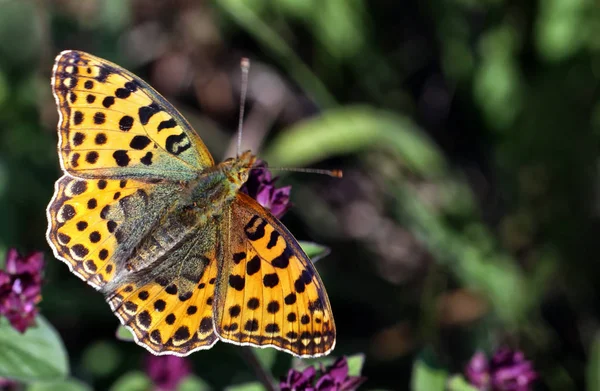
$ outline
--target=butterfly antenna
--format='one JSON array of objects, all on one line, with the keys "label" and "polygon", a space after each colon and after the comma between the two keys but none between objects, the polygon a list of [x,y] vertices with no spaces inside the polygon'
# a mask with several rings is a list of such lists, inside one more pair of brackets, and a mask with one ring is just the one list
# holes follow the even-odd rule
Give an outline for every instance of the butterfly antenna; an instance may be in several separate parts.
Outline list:
[{"label": "butterfly antenna", "polygon": [[245,107],[247,92],[248,82],[248,76],[250,65],[250,60],[247,58],[242,58],[240,64],[242,75],[241,85],[240,104],[240,110],[238,126],[237,152],[237,156],[240,156],[241,150],[242,135],[243,123]]},{"label": "butterfly antenna", "polygon": [[277,171],[298,172],[325,175],[337,178],[342,178],[343,174],[342,170],[337,169],[331,170],[320,169],[304,168],[283,168],[261,167],[255,167],[251,169],[261,169],[273,171]]}]

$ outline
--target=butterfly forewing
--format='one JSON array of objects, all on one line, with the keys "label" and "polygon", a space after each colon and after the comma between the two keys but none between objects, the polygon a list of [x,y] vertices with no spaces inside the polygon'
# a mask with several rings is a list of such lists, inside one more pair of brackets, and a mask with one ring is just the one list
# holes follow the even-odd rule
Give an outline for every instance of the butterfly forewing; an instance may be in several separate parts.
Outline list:
[{"label": "butterfly forewing", "polygon": [[64,51],[57,57],[53,73],[52,84],[61,119],[59,125],[59,152],[63,169],[70,174],[89,178],[104,177],[185,180],[193,179],[199,170],[214,164],[210,154],[199,137],[178,111],[144,81],[120,67],[107,61],[80,51]]},{"label": "butterfly forewing", "polygon": [[272,346],[299,356],[321,356],[332,350],[335,344],[335,327],[329,302],[324,286],[313,265],[294,238],[280,222],[255,201],[244,194],[239,194],[233,204],[229,219],[225,219],[222,225],[225,237],[226,250],[223,255],[223,272],[217,289],[216,330],[222,339],[232,343],[262,346]]}]

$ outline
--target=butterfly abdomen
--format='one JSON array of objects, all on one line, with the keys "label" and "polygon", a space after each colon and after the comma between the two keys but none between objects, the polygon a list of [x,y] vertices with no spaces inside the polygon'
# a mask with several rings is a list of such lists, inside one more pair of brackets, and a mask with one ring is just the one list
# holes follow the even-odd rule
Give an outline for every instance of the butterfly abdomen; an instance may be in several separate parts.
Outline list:
[{"label": "butterfly abdomen", "polygon": [[197,208],[181,207],[176,211],[171,211],[161,223],[157,225],[144,237],[136,248],[131,257],[125,262],[125,268],[131,272],[144,269],[149,267],[156,262],[161,260],[164,256],[172,252],[191,236],[196,235],[198,230],[207,223],[208,218],[207,215]]}]

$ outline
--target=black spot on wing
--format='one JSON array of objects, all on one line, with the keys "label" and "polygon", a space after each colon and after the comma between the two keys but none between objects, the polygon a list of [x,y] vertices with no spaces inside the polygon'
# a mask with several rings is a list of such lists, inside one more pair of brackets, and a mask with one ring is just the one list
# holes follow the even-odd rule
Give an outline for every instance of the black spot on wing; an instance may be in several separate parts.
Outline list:
[{"label": "black spot on wing", "polygon": [[126,150],[118,150],[113,153],[113,158],[114,158],[117,165],[121,167],[125,167],[129,165],[130,159],[128,155]]},{"label": "black spot on wing", "polygon": [[251,259],[251,260],[247,262],[246,266],[246,270],[248,275],[251,276],[258,272],[260,270],[261,262],[260,258],[256,255]]},{"label": "black spot on wing", "polygon": [[274,247],[277,243],[277,241],[280,236],[278,232],[274,230],[271,233],[269,241],[267,245],[267,249],[270,249]]},{"label": "black spot on wing", "polygon": [[149,121],[152,116],[162,110],[159,105],[155,103],[149,104],[151,105],[141,107],[138,112],[138,116],[142,125],[146,125]]},{"label": "black spot on wing", "polygon": [[97,206],[97,200],[94,198],[92,198],[88,200],[87,205],[88,209],[90,209],[91,210],[96,208]]},{"label": "black spot on wing", "polygon": [[119,126],[120,130],[125,131],[129,131],[132,127],[134,123],[134,119],[130,116],[128,115],[124,115],[119,121]]},{"label": "black spot on wing", "polygon": [[152,161],[153,153],[151,152],[147,152],[140,160],[141,163],[147,166],[152,165]]},{"label": "black spot on wing", "polygon": [[245,278],[238,275],[231,274],[229,278],[229,285],[233,288],[239,291],[243,291],[245,284]]},{"label": "black spot on wing", "polygon": [[191,144],[189,139],[185,133],[182,133],[178,135],[171,135],[167,137],[165,144],[165,148],[170,154],[178,155],[182,153],[191,147]]},{"label": "black spot on wing", "polygon": [[245,234],[250,240],[255,241],[261,239],[265,234],[266,221],[256,215],[254,215],[248,224],[244,228]]},{"label": "black spot on wing", "polygon": [[94,151],[91,151],[87,153],[85,158],[86,162],[90,163],[91,164],[95,164],[97,161],[99,157],[99,156],[98,152]]},{"label": "black spot on wing", "polygon": [[292,251],[286,246],[283,251],[282,254],[275,258],[273,260],[271,264],[275,267],[280,268],[287,268],[289,264],[290,260],[290,258],[294,255]]},{"label": "black spot on wing", "polygon": [[81,244],[77,244],[73,246],[72,245],[71,249],[74,254],[78,257],[80,258],[84,258],[89,252],[89,251],[86,247]]},{"label": "black spot on wing", "polygon": [[160,345],[162,344],[162,338],[159,330],[153,330],[150,334],[151,339],[157,344]]},{"label": "black spot on wing", "polygon": [[137,81],[133,80],[132,81],[126,82],[124,86],[125,88],[131,92],[136,92],[138,88],[138,84]]},{"label": "black spot on wing", "polygon": [[105,83],[108,77],[111,73],[114,73],[114,71],[111,67],[105,66],[99,66],[98,69],[98,75],[94,78],[98,81],[102,83]]},{"label": "black spot on wing", "polygon": [[83,181],[78,181],[74,183],[71,188],[71,192],[75,195],[77,195],[81,194],[87,190],[87,182]]},{"label": "black spot on wing", "polygon": [[115,102],[115,98],[111,96],[108,96],[103,99],[102,104],[105,108],[108,108],[112,106]]},{"label": "black spot on wing", "polygon": [[267,311],[272,314],[276,314],[279,310],[280,309],[280,305],[278,301],[274,300],[270,302],[269,302],[267,306]]},{"label": "black spot on wing", "polygon": [[259,328],[259,324],[257,320],[256,319],[252,319],[247,321],[244,327],[245,330],[249,332],[254,332],[258,330]]},{"label": "black spot on wing", "polygon": [[75,125],[79,125],[83,122],[84,118],[84,116],[82,112],[80,111],[76,111],[74,114],[74,123]]},{"label": "black spot on wing", "polygon": [[76,212],[74,207],[71,205],[67,204],[65,205],[64,205],[62,209],[61,214],[62,219],[66,221],[71,219],[75,216]]},{"label": "black spot on wing", "polygon": [[291,305],[295,304],[297,299],[296,294],[292,292],[293,293],[288,294],[284,299],[285,304],[290,305]]},{"label": "black spot on wing", "polygon": [[212,320],[210,317],[205,317],[201,320],[199,330],[202,333],[207,333],[213,329]]},{"label": "black spot on wing", "polygon": [[98,133],[95,138],[95,143],[98,145],[102,145],[106,143],[107,142],[107,138],[105,134],[103,133]]},{"label": "black spot on wing", "polygon": [[73,139],[73,144],[74,146],[78,146],[82,144],[84,142],[85,138],[85,134],[84,134],[80,132],[76,132]]},{"label": "black spot on wing", "polygon": [[124,99],[128,98],[131,94],[131,93],[132,92],[125,88],[119,88],[115,91],[115,95],[117,98]]},{"label": "black spot on wing", "polygon": [[272,273],[270,274],[265,274],[263,278],[263,284],[264,286],[269,288],[273,288],[279,284],[279,278],[277,274],[276,273]]},{"label": "black spot on wing", "polygon": [[148,137],[139,135],[136,135],[131,141],[129,146],[134,149],[138,150],[142,150],[146,148],[151,142],[151,141]]},{"label": "black spot on wing", "polygon": [[106,117],[105,113],[99,112],[98,112],[94,114],[93,119],[94,123],[98,125],[104,124],[106,121]]},{"label": "black spot on wing", "polygon": [[157,128],[157,132],[159,132],[164,129],[166,129],[173,128],[177,126],[177,124],[175,120],[171,118],[172,119],[162,121],[158,126]]},{"label": "black spot on wing", "polygon": [[255,310],[259,308],[260,304],[260,303],[259,299],[254,297],[255,298],[250,298],[247,303],[247,307],[252,310]]},{"label": "black spot on wing", "polygon": [[241,311],[241,307],[239,305],[235,305],[229,308],[229,313],[231,317],[236,317],[240,315]]},{"label": "black spot on wing", "polygon": [[233,255],[233,260],[236,265],[240,263],[240,262],[246,258],[246,253],[244,252],[239,252],[234,254]]}]

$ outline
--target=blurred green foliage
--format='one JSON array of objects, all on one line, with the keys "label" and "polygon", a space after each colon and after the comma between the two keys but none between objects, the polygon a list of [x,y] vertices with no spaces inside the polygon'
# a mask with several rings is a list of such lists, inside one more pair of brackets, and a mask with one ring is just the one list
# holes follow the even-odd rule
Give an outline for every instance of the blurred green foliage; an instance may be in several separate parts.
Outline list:
[{"label": "blurred green foliage", "polygon": [[[59,171],[56,149],[56,112],[49,85],[53,57],[65,48],[86,50],[124,66],[145,78],[184,112],[219,161],[235,133],[239,96],[239,58],[252,58],[245,141],[273,166],[306,166],[345,169],[344,179],[285,173],[284,182],[292,185],[293,209],[283,221],[298,238],[328,246],[332,254],[317,264],[331,299],[339,335],[335,356],[365,352],[366,389],[438,389],[447,381],[451,389],[464,389],[463,378],[450,376],[460,372],[475,349],[490,351],[503,343],[523,349],[539,371],[542,389],[597,389],[599,302],[598,144],[600,133],[600,8],[595,0],[551,0],[523,2],[496,0],[363,1],[269,0],[178,1],[62,0],[48,1],[0,0],[0,255],[8,248],[46,251],[48,262],[42,312],[58,330],[69,354],[71,374],[94,389],[130,390],[148,388],[148,379],[139,372],[146,351],[134,344],[115,340],[117,321],[102,298],[53,258],[45,241],[46,211]],[[196,376],[216,390],[256,381],[235,345],[217,344],[212,350],[192,355]],[[293,364],[291,356],[265,350],[270,371],[278,378]]]}]

